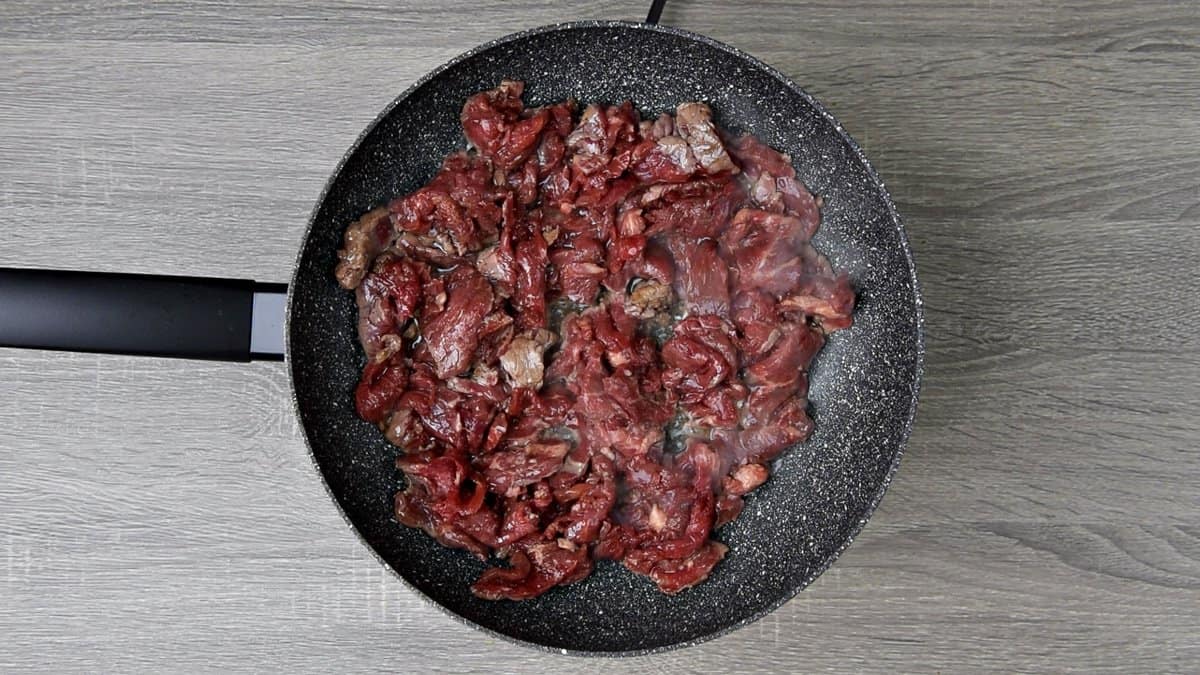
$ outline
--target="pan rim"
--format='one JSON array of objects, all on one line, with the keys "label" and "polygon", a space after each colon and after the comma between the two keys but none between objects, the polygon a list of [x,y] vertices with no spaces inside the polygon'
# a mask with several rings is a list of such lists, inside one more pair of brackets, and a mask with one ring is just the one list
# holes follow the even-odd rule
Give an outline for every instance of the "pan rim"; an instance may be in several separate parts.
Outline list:
[{"label": "pan rim", "polygon": [[[925,362],[925,313],[915,260],[903,221],[885,184],[858,144],[835,117],[818,101],[789,77],[771,65],[735,47],[702,34],[675,27],[620,20],[581,20],[544,25],[512,33],[481,44],[458,55],[420,77],[395,98],[360,132],[327,179],[308,219],[293,266],[292,278],[288,286],[285,320],[285,360],[293,411],[299,421],[308,456],[328,496],[361,545],[382,565],[420,598],[457,622],[504,641],[549,653],[573,656],[625,657],[650,655],[697,645],[729,634],[761,619],[794,598],[827,570],[856,539],[878,507],[893,480],[910,439],[916,416]],[[915,358],[913,370],[912,399],[892,461],[862,515],[851,524],[848,536],[795,587],[755,613],[693,639],[641,649],[625,650],[592,650],[555,647],[511,636],[480,624],[451,610],[413,585],[369,544],[339,502],[317,460],[302,413],[295,383],[291,329],[295,303],[296,281],[310,237],[329,192],[348,162],[375,128],[416,91],[456,65],[498,46],[546,33],[596,29],[617,28],[648,31],[688,39],[725,52],[760,70],[800,97],[831,125],[861,164],[873,186],[880,192],[899,238],[899,243],[907,263],[915,310]]]}]

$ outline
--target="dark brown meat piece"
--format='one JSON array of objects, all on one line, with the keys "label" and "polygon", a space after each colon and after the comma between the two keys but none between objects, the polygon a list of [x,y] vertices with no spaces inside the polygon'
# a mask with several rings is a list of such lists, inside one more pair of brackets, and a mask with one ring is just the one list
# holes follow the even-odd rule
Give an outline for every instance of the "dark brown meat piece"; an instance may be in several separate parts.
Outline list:
[{"label": "dark brown meat piece", "polygon": [[726,150],[717,130],[711,119],[711,109],[703,103],[691,102],[678,105],[676,112],[676,129],[690,147],[698,163],[710,174],[739,171]]},{"label": "dark brown meat piece", "polygon": [[639,283],[635,283],[629,295],[628,311],[639,318],[650,318],[669,309],[673,296],[670,286],[653,280],[649,280]]},{"label": "dark brown meat piece", "polygon": [[739,467],[724,479],[723,485],[727,494],[742,496],[754,490],[767,480],[769,473],[768,469],[762,464],[747,464]]},{"label": "dark brown meat piece", "polygon": [[387,207],[380,207],[365,214],[349,226],[345,232],[343,248],[338,251],[339,262],[335,270],[335,276],[341,286],[349,290],[356,289],[378,255],[390,245],[395,236]]},{"label": "dark brown meat piece", "polygon": [[534,390],[540,389],[543,382],[545,352],[556,340],[555,334],[545,329],[539,329],[523,333],[513,338],[504,352],[500,356],[500,363],[513,388],[522,387]]},{"label": "dark brown meat piece", "polygon": [[412,453],[427,452],[434,450],[435,439],[427,432],[415,410],[404,403],[406,399],[411,399],[406,392],[393,404],[394,408],[383,426],[384,433],[388,441],[403,451]]}]

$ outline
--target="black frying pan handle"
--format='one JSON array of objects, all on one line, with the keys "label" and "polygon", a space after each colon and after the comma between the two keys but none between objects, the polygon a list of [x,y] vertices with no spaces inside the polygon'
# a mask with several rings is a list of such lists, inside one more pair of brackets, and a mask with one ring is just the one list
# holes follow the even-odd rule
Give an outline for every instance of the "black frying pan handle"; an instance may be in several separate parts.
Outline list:
[{"label": "black frying pan handle", "polygon": [[652,4],[647,16],[645,23],[653,25],[658,25],[666,0],[653,0]]},{"label": "black frying pan handle", "polygon": [[283,353],[283,315],[285,286],[243,280],[0,268],[0,346],[88,352],[160,356],[226,361],[281,360]]}]

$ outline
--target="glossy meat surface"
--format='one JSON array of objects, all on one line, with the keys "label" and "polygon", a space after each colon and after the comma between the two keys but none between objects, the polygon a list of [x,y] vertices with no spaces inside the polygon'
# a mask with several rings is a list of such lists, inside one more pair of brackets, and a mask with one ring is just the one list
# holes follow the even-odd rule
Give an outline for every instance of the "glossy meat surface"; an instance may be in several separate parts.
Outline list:
[{"label": "glossy meat surface", "polygon": [[588,577],[597,559],[615,560],[671,594],[701,583],[728,552],[713,531],[739,516],[746,496],[770,479],[770,460],[810,435],[807,369],[829,333],[852,325],[854,288],[810,243],[820,221],[819,203],[798,180],[790,159],[751,137],[731,139],[715,125],[708,105],[687,102],[653,120],[642,120],[632,104],[578,106],[573,100],[533,109],[523,105],[521,82],[505,82],[466,101],[460,118],[470,149],[449,155],[431,182],[348,225],[334,277],[357,295],[359,336],[367,361],[353,397],[357,411],[399,449],[396,465],[406,478],[395,498],[396,521],[423,530],[442,544],[497,562],[471,588],[481,598],[522,600]]}]

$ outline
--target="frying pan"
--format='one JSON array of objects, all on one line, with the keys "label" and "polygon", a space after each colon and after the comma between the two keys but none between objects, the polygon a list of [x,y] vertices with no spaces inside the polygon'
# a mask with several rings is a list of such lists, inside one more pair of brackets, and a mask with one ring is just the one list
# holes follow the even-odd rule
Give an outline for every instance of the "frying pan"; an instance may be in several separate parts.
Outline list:
[{"label": "frying pan", "polygon": [[[286,297],[286,326],[283,289],[245,281],[0,269],[0,345],[234,360],[282,357],[284,343],[296,407],[311,455],[332,497],[366,544],[407,583],[451,614],[494,635],[548,649],[590,654],[639,654],[702,641],[753,621],[784,603],[828,567],[863,527],[890,481],[911,428],[923,362],[923,314],[913,261],[898,214],[879,177],[837,120],[791,80],[753,57],[701,35],[656,25],[658,1],[648,23],[587,21],[536,28],[482,45],[428,74],[396,99],[359,137],[325,187],[309,223]],[[605,562],[587,579],[524,602],[480,600],[468,590],[486,564],[393,521],[393,495],[403,480],[394,469],[395,448],[355,414],[352,393],[365,359],[356,340],[354,299],[333,280],[337,252],[345,226],[365,211],[427,182],[447,153],[464,145],[458,115],[465,98],[504,79],[525,80],[527,104],[538,105],[572,97],[584,102],[634,101],[644,115],[670,109],[682,101],[708,101],[722,127],[752,134],[791,156],[802,181],[824,199],[823,222],[815,242],[836,267],[849,272],[859,295],[853,328],[834,334],[812,367],[810,400],[815,433],[780,457],[769,481],[749,497],[742,516],[716,534],[731,550],[705,583],[674,596],[660,594],[650,581]]]}]

